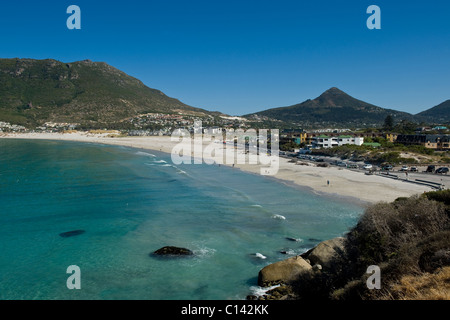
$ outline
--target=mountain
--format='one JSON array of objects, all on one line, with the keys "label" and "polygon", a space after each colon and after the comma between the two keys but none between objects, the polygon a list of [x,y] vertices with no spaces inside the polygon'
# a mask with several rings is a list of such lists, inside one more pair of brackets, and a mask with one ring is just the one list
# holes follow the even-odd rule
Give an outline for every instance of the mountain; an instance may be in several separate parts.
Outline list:
[{"label": "mountain", "polygon": [[387,116],[391,115],[396,122],[404,119],[412,121],[415,117],[408,113],[382,108],[354,98],[346,93],[335,87],[323,92],[319,97],[312,100],[309,99],[301,103],[286,107],[274,108],[244,116],[250,119],[277,120],[292,124],[297,126],[308,127],[369,127],[382,125]]},{"label": "mountain", "polygon": [[149,88],[140,81],[105,63],[87,60],[70,63],[65,63],[50,59],[44,60],[22,59],[0,59],[0,121],[4,121],[31,127],[47,121],[79,123],[97,126],[119,122],[123,119],[141,114],[154,112],[165,113],[183,113],[204,115],[212,113],[207,111],[189,106],[173,98],[167,96],[159,90]]},{"label": "mountain", "polygon": [[[16,59],[0,59],[0,120],[33,128],[46,122],[58,122],[79,123],[85,127],[120,127],[126,119],[149,113],[160,113],[194,115],[200,117],[221,115],[217,112],[212,112],[186,105],[178,100],[167,96],[158,90],[147,87],[139,80],[105,63],[87,60],[70,63],[51,60]],[[408,113],[382,108],[354,98],[334,86],[316,98],[291,106],[271,109],[243,116],[249,119],[259,121],[252,124],[274,128],[282,126],[289,127],[315,128],[320,127],[370,127],[382,125],[389,114],[393,117],[394,123],[405,119],[410,121],[421,122],[446,123],[450,122],[450,100],[414,116]],[[133,125],[129,120],[127,125]]]},{"label": "mountain", "polygon": [[417,114],[416,117],[422,120],[422,121],[429,122],[437,124],[441,124],[450,123],[450,100],[448,100],[436,106],[424,111]]}]

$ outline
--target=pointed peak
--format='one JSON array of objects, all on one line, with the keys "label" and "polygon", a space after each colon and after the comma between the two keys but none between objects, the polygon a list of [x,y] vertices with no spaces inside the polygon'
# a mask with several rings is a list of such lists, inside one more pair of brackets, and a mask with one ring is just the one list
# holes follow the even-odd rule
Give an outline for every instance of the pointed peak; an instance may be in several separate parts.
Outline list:
[{"label": "pointed peak", "polygon": [[347,94],[336,87],[333,87],[324,92],[318,97],[313,100],[319,103],[324,103],[330,106],[335,106],[340,105],[347,104],[349,100],[354,100],[354,98],[353,98]]},{"label": "pointed peak", "polygon": [[336,87],[333,87],[329,89],[324,92],[323,94],[344,94],[346,93]]}]

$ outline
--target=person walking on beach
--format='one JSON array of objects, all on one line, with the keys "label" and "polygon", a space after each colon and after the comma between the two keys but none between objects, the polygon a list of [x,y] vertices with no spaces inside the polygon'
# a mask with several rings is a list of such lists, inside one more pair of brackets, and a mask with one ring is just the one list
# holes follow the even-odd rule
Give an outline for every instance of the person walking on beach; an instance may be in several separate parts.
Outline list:
[{"label": "person walking on beach", "polygon": [[327,186],[331,185],[330,184],[330,182],[331,181],[327,180]]}]

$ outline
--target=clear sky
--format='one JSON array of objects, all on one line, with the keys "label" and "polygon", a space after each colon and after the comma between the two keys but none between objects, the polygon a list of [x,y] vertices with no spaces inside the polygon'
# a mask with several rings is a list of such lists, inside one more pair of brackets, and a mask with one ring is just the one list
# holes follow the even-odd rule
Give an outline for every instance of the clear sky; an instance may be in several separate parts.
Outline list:
[{"label": "clear sky", "polygon": [[[324,0],[320,1],[286,0],[205,0],[87,1],[82,0],[26,1],[17,0],[0,2],[0,58],[51,58],[65,62],[88,59],[105,62],[141,80],[147,85],[192,106],[238,115],[294,104],[316,97],[331,87],[337,87],[358,99],[383,107],[414,113],[430,108],[450,98],[450,0],[413,1],[397,0]],[[73,4],[81,7],[81,30],[69,30],[66,25],[68,6]],[[381,7],[381,30],[369,30],[366,25],[368,7],[373,4]]]}]

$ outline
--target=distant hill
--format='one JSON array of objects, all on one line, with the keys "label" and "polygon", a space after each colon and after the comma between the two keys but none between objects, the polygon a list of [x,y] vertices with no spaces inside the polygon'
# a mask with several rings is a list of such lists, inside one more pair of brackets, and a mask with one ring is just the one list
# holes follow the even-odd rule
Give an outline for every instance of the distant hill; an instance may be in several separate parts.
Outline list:
[{"label": "distant hill", "polygon": [[47,121],[91,124],[96,126],[113,123],[129,117],[152,112],[171,113],[179,112],[197,114],[211,114],[208,111],[192,107],[166,95],[158,90],[147,87],[142,82],[103,62],[93,62],[89,60],[70,63],[65,63],[54,60],[12,59],[0,59],[0,121],[4,121],[29,126],[34,126]]},{"label": "distant hill", "polygon": [[450,123],[450,100],[448,100],[436,106],[424,111],[417,114],[416,117],[421,120],[427,122],[429,122],[437,124],[443,124]]},{"label": "distant hill", "polygon": [[[32,128],[49,121],[60,122],[79,123],[86,127],[110,127],[115,124],[120,124],[126,119],[149,113],[162,113],[204,116],[218,116],[222,114],[186,105],[178,100],[167,96],[161,91],[147,87],[139,80],[105,63],[87,60],[70,63],[51,60],[16,59],[0,59],[0,121],[8,122]],[[368,127],[381,126],[388,115],[393,117],[394,122],[405,120],[416,122],[446,123],[450,122],[450,100],[414,116],[408,113],[382,108],[357,99],[334,87],[314,99],[290,106],[271,109],[243,116],[256,121],[249,124],[268,128],[295,127],[309,128],[330,127]]]},{"label": "distant hill", "polygon": [[333,87],[322,94],[318,97],[312,100],[309,99],[301,103],[286,107],[274,108],[244,116],[250,119],[273,119],[294,124],[304,127],[370,127],[382,125],[387,116],[391,115],[396,122],[404,119],[414,121],[414,116],[408,113],[389,109],[385,109],[354,98],[346,93],[337,88]]}]

